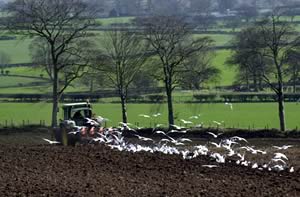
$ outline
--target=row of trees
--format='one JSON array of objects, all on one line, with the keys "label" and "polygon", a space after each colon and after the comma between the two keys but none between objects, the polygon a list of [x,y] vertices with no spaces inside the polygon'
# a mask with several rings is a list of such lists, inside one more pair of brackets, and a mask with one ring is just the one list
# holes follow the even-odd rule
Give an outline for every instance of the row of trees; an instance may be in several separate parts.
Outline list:
[{"label": "row of trees", "polygon": [[[123,122],[127,122],[126,103],[129,88],[133,80],[139,73],[143,67],[147,67],[149,73],[164,83],[168,102],[169,116],[169,125],[174,124],[173,108],[172,101],[172,92],[188,73],[199,76],[208,71],[211,74],[218,73],[216,69],[212,69],[209,60],[205,54],[209,54],[209,47],[211,47],[213,42],[210,38],[206,37],[195,39],[192,35],[191,30],[187,24],[180,18],[176,17],[153,17],[145,21],[145,28],[144,32],[134,32],[126,30],[113,30],[100,37],[100,48],[96,45],[95,38],[99,37],[88,31],[88,28],[95,24],[94,21],[95,12],[91,12],[91,8],[81,0],[72,0],[68,1],[60,0],[16,0],[8,5],[7,10],[9,14],[7,27],[13,32],[36,38],[32,45],[36,50],[32,51],[35,61],[40,65],[44,67],[53,83],[53,94],[52,127],[57,126],[58,103],[64,91],[75,79],[80,77],[87,73],[92,73],[108,79],[119,94],[122,106],[122,116]],[[198,58],[198,54],[202,54],[202,59]],[[204,81],[200,76],[199,81]]]},{"label": "row of trees", "polygon": [[[134,80],[143,71],[164,84],[168,107],[168,117],[170,128],[174,123],[174,111],[172,103],[172,94],[175,88],[182,84],[198,87],[201,82],[209,80],[213,77],[217,76],[220,71],[213,67],[210,62],[213,53],[211,49],[213,42],[209,37],[194,38],[191,27],[181,18],[173,16],[150,17],[143,21],[144,30],[140,32],[135,32],[124,29],[116,29],[104,34],[93,34],[87,30],[94,24],[95,14],[87,4],[80,0],[55,0],[51,1],[45,0],[16,0],[8,5],[9,16],[7,26],[11,31],[36,38],[33,44],[37,50],[33,50],[34,60],[44,67],[53,83],[53,100],[52,127],[57,126],[58,103],[65,89],[76,79],[88,73],[99,78],[103,81],[109,80],[114,88],[118,91],[122,107],[122,116],[123,122],[127,122],[126,102],[129,88]],[[276,14],[260,21],[238,34],[234,42],[237,47],[232,57],[228,62],[238,65],[240,76],[247,76],[246,79],[253,78],[257,84],[264,82],[272,88],[278,97],[278,107],[281,130],[285,130],[285,126],[283,82],[289,69],[296,70],[293,66],[285,70],[285,66],[292,62],[297,63],[298,52],[298,38],[287,24],[282,22]],[[100,36],[100,48],[94,40]]]},{"label": "row of trees", "polygon": [[290,25],[280,18],[280,12],[277,11],[267,18],[259,21],[239,32],[233,41],[233,45],[236,46],[231,57],[227,60],[230,65],[236,66],[238,73],[238,80],[249,85],[249,84],[252,79],[255,90],[262,89],[262,84],[268,85],[277,95],[279,119],[280,119],[280,128],[283,132],[286,128],[285,120],[284,99],[283,85],[287,78],[293,81],[295,91],[296,87],[296,83],[299,79],[299,73],[300,69],[299,65],[300,41],[297,33]]}]

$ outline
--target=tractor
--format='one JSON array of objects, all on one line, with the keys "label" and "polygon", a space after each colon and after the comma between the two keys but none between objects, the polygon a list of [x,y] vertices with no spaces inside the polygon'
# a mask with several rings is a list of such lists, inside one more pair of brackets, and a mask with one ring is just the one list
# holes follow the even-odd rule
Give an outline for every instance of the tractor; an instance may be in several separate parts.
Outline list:
[{"label": "tractor", "polygon": [[[59,128],[55,129],[55,135],[56,141],[60,142],[61,144],[66,146],[69,145],[74,146],[77,142],[82,143],[89,141],[96,136],[97,132],[103,131],[102,124],[101,120],[96,121],[93,116],[91,103],[87,102],[82,103],[75,103],[65,104],[62,106],[63,112],[63,120],[60,120]],[[94,121],[94,124],[91,124],[91,121]]]}]

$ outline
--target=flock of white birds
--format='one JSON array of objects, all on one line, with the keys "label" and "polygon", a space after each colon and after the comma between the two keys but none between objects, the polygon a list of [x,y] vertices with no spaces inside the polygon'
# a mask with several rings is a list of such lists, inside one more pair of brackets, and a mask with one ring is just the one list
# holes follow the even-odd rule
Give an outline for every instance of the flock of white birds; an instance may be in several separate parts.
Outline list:
[{"label": "flock of white birds", "polygon": [[[153,129],[153,134],[149,137],[140,136],[135,129],[129,127],[131,123],[121,123],[119,128],[108,128],[103,130],[103,132],[96,133],[97,137],[91,139],[90,143],[101,143],[113,149],[135,153],[140,152],[160,153],[174,155],[180,155],[184,160],[193,159],[199,156],[208,156],[218,164],[222,164],[228,162],[234,162],[239,165],[263,171],[263,170],[272,171],[284,171],[294,172],[294,167],[288,165],[289,158],[280,150],[285,150],[292,147],[292,145],[276,146],[272,146],[273,152],[269,153],[265,150],[260,150],[250,145],[246,139],[236,136],[228,138],[222,137],[222,133],[216,134],[208,131],[206,135],[210,136],[209,140],[203,144],[197,144],[190,139],[182,137],[189,131],[179,126],[173,125],[174,129],[167,132],[161,130]],[[255,157],[255,156],[272,154],[272,157],[268,163],[259,163],[246,160],[248,153]],[[82,128],[75,125],[74,121],[69,121],[68,124],[74,129],[67,134],[71,135],[75,135],[80,132]],[[104,119],[98,120],[87,119],[88,124],[92,127],[101,125],[101,124]],[[132,141],[132,138],[126,138],[121,134],[124,130],[132,132],[132,137],[137,139]],[[214,168],[219,167],[222,165],[202,165],[203,167]],[[44,138],[44,140],[51,144],[58,144],[59,142],[49,140]],[[140,115],[145,117],[148,115]],[[180,136],[178,137],[173,137],[171,136]],[[161,114],[155,114],[158,116]],[[189,124],[186,121],[185,124]]]}]

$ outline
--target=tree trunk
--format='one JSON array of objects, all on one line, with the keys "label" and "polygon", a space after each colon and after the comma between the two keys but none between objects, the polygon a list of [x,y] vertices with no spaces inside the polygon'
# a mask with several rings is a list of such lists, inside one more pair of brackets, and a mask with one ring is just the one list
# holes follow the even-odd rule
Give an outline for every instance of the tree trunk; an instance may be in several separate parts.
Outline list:
[{"label": "tree trunk", "polygon": [[94,89],[94,81],[91,77],[90,84],[90,93],[92,93]]},{"label": "tree trunk", "polygon": [[257,92],[258,92],[258,88],[257,79],[256,72],[253,76],[253,81],[254,91]]},{"label": "tree trunk", "polygon": [[52,113],[52,121],[51,126],[54,127],[52,128],[57,127],[57,122],[58,106],[58,102],[59,98],[58,93],[58,85],[59,81],[58,76],[58,71],[56,70],[54,70],[53,77],[53,91],[52,96],[53,100]]},{"label": "tree trunk", "polygon": [[278,105],[279,113],[280,127],[281,131],[285,131],[286,129],[285,120],[285,116],[284,101],[284,95],[282,89],[281,87],[281,89],[277,96],[278,96]]},{"label": "tree trunk", "polygon": [[172,96],[172,92],[171,88],[167,88],[166,92],[167,94],[168,111],[168,116],[169,128],[172,128],[172,125],[174,125],[174,118],[173,109]]},{"label": "tree trunk", "polygon": [[293,73],[293,93],[296,93],[296,89],[297,77],[297,72],[294,66]]},{"label": "tree trunk", "polygon": [[126,101],[126,97],[123,93],[121,96],[120,94],[122,109],[122,121],[123,123],[127,123],[128,119],[127,121],[127,114]]}]

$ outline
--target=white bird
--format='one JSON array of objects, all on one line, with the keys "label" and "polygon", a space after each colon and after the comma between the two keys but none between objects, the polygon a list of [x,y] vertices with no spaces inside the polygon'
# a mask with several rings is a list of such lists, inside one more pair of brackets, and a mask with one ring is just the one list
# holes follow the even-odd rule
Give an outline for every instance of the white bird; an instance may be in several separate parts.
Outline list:
[{"label": "white bird", "polygon": [[155,126],[156,128],[159,127],[164,126],[164,124],[156,124]]},{"label": "white bird", "polygon": [[162,116],[161,115],[161,113],[157,113],[155,114],[151,115],[154,117]]},{"label": "white bird", "polygon": [[89,124],[95,126],[99,126],[100,124],[96,121],[92,119],[88,118],[84,118],[87,120],[87,124]]},{"label": "white bird", "polygon": [[289,171],[291,173],[295,172],[294,171],[294,167],[291,167]]},{"label": "white bird", "polygon": [[229,138],[234,141],[243,141],[247,143],[249,142],[244,138],[236,136]]},{"label": "white bird", "polygon": [[245,152],[242,156],[239,152],[237,155],[239,158],[240,156],[241,161],[244,161],[245,159]]},{"label": "white bird", "polygon": [[256,163],[255,162],[252,166],[252,169],[254,169],[258,168],[258,164]]},{"label": "white bird", "polygon": [[276,165],[271,168],[271,169],[277,171],[283,171],[285,169],[284,166],[280,165]]},{"label": "white bird", "polygon": [[202,165],[202,167],[213,168],[219,167],[216,165]]},{"label": "white bird", "polygon": [[253,154],[261,153],[262,154],[266,154],[266,151],[264,151],[257,149],[252,148],[252,147],[247,146],[245,147],[240,147],[240,149],[244,149],[252,153]]},{"label": "white bird", "polygon": [[277,159],[283,159],[288,160],[287,156],[282,153],[274,153],[275,156],[272,158]]},{"label": "white bird", "polygon": [[212,122],[218,125],[221,125],[222,123],[217,121],[214,121]]},{"label": "white bird", "polygon": [[134,136],[138,137],[139,140],[146,141],[153,141],[153,139],[144,137],[137,135]]},{"label": "white bird", "polygon": [[290,145],[282,145],[284,146],[279,147],[281,146],[272,146],[275,148],[279,150],[285,150],[294,146]]},{"label": "white bird", "polygon": [[174,140],[169,141],[172,143],[177,146],[182,146],[186,144],[183,143],[178,141],[173,139]]},{"label": "white bird", "polygon": [[229,148],[231,148],[231,145],[234,144],[240,144],[237,142],[233,141],[229,139],[227,139],[223,141],[224,145],[224,147],[228,149]]},{"label": "white bird", "polygon": [[96,142],[100,142],[98,141],[105,143],[106,141],[106,140],[100,137],[96,138],[93,138],[92,141]]},{"label": "white bird", "polygon": [[80,131],[76,130],[78,131],[71,131],[67,133],[70,135],[77,135],[75,134],[80,133]]},{"label": "white bird", "polygon": [[246,167],[249,166],[250,162],[246,161],[241,162],[241,165],[246,166]]},{"label": "white bird", "polygon": [[109,121],[109,119],[101,117],[102,116],[98,116],[95,118],[96,122],[99,122],[97,123],[102,124],[107,121]]},{"label": "white bird", "polygon": [[210,156],[216,159],[216,162],[221,163],[225,163],[225,158],[221,155],[219,153],[215,153]]},{"label": "white bird", "polygon": [[191,142],[193,141],[187,138],[180,138],[176,141],[183,142]]},{"label": "white bird", "polygon": [[230,152],[226,155],[230,157],[234,155],[235,155],[234,149],[233,151],[230,147],[229,149],[226,149]]},{"label": "white bird", "polygon": [[181,127],[179,126],[174,124],[170,124],[170,126],[171,126],[177,130],[179,130],[185,127]]},{"label": "white bird", "polygon": [[72,127],[75,127],[76,125],[75,121],[71,120],[64,120],[64,123]]},{"label": "white bird", "polygon": [[271,159],[271,161],[276,162],[283,162],[281,163],[285,164],[287,163],[283,160],[278,158],[275,158]]},{"label": "white bird", "polygon": [[221,148],[222,147],[222,143],[221,142],[218,144],[214,142],[210,142],[210,144],[211,144],[217,147],[217,148]]},{"label": "white bird", "polygon": [[179,120],[185,124],[193,124],[193,122],[184,120],[184,119]]},{"label": "white bird", "polygon": [[181,130],[183,131],[179,130],[169,130],[171,131],[167,132],[167,134],[174,133],[184,134],[187,133],[187,130]]},{"label": "white bird", "polygon": [[60,142],[56,141],[52,141],[48,139],[44,138],[42,138],[42,139],[50,144],[60,144]]},{"label": "white bird", "polygon": [[165,135],[167,134],[163,131],[157,130],[159,131],[155,131],[154,134],[161,134]]},{"label": "white bird", "polygon": [[224,133],[215,134],[211,132],[206,132],[211,135],[215,138],[219,138],[217,137],[221,135]]},{"label": "white bird", "polygon": [[196,115],[194,116],[189,117],[189,119],[198,119],[200,117]]},{"label": "white bird", "polygon": [[160,142],[170,142],[170,140],[168,139],[161,139]]},{"label": "white bird", "polygon": [[139,114],[139,116],[146,118],[150,118],[150,116],[148,115],[143,114]]},{"label": "white bird", "polygon": [[233,104],[231,103],[225,102],[225,105],[229,105],[231,110],[233,110]]}]

